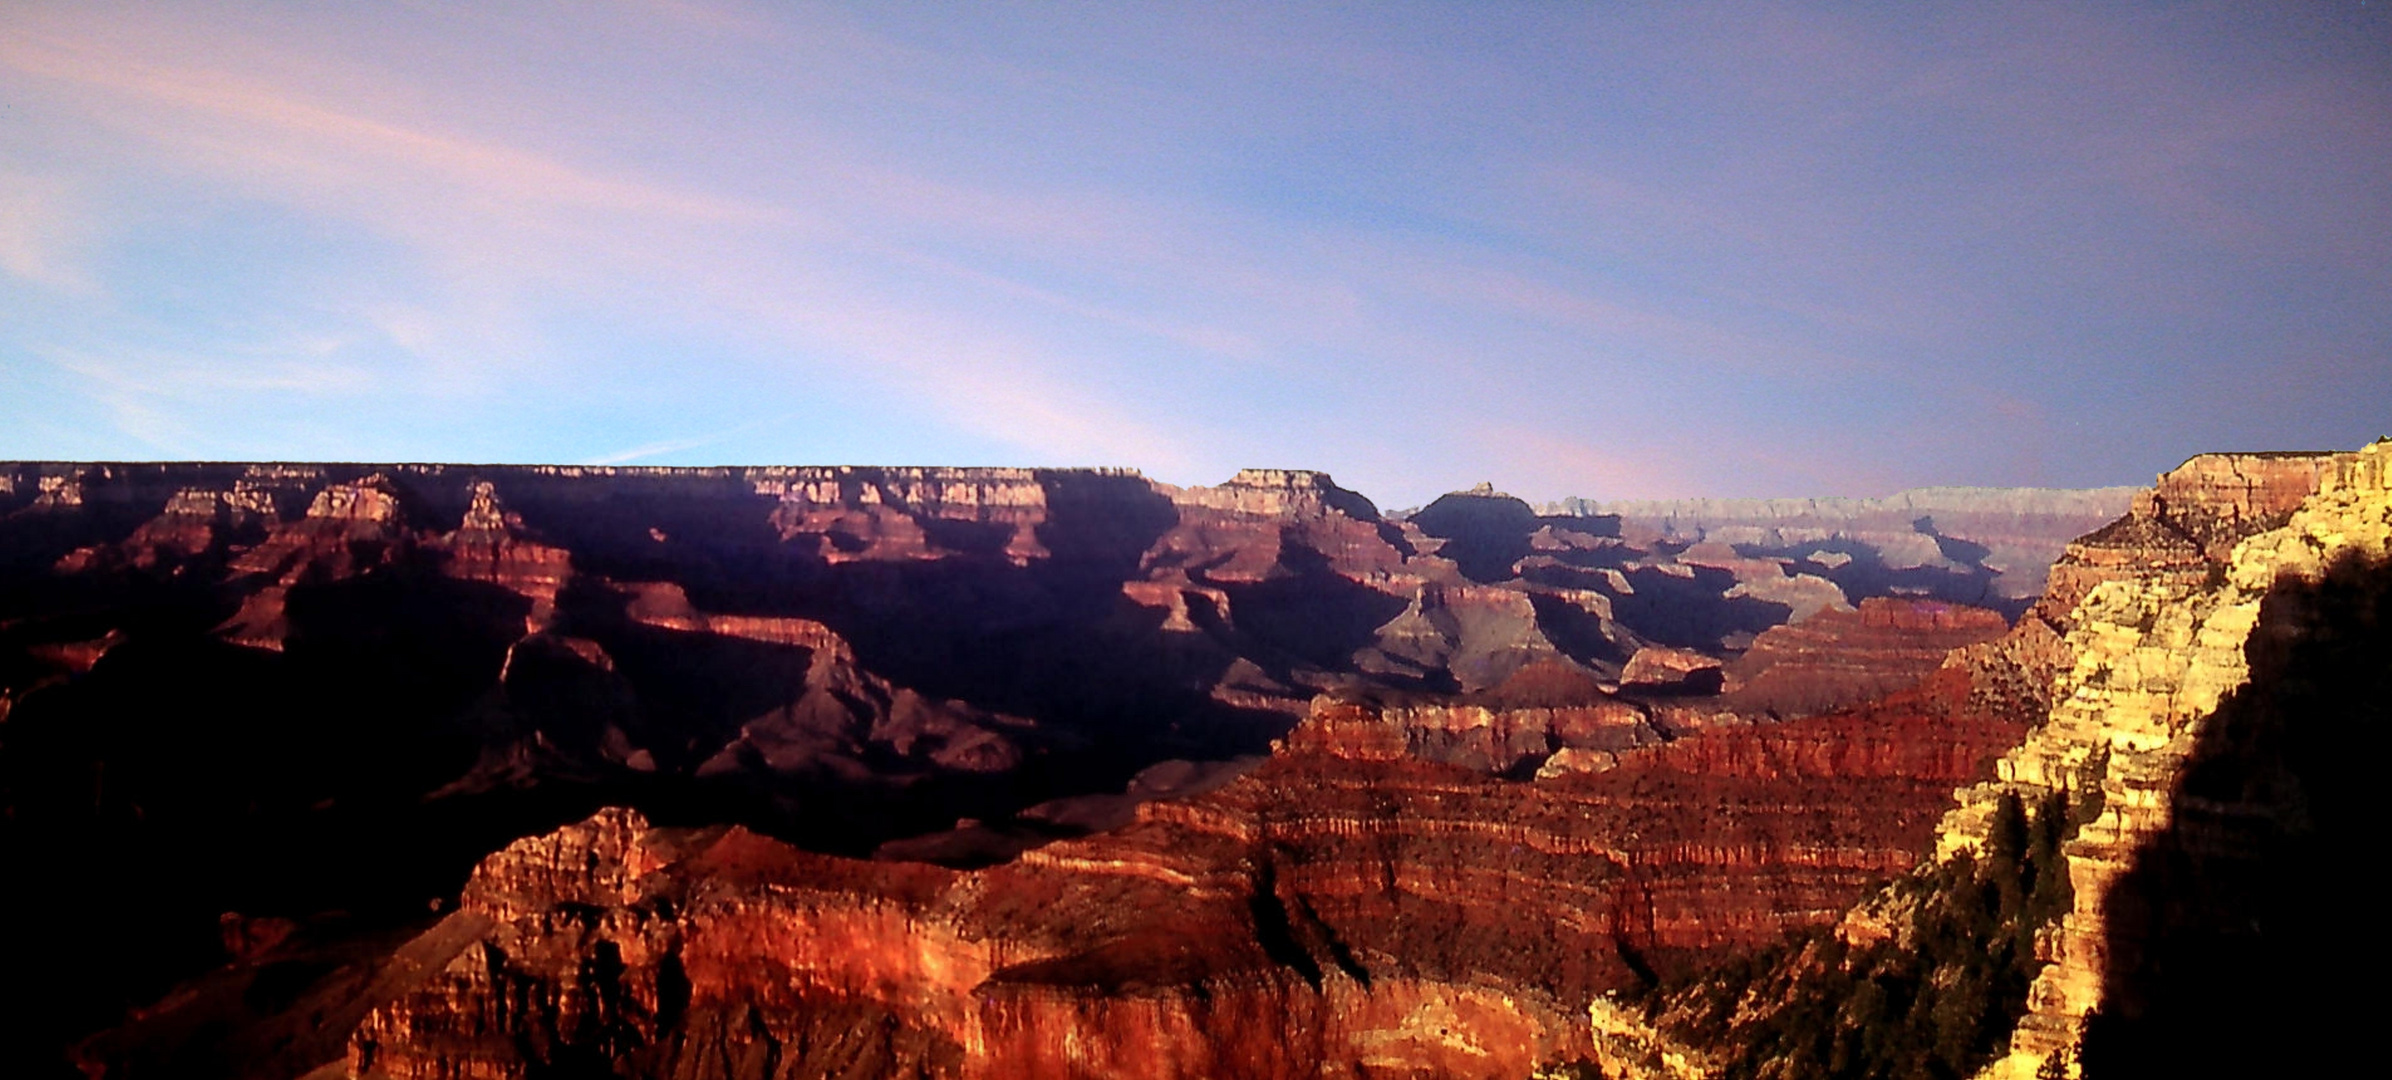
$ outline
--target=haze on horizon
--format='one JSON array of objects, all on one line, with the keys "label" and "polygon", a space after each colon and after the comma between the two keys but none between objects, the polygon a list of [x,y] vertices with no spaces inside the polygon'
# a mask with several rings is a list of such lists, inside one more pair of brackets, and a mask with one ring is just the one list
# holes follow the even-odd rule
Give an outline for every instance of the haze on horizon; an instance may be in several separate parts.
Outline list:
[{"label": "haze on horizon", "polygon": [[1840,5],[783,5],[664,0],[564,5],[69,4],[15,0],[0,10],[0,458],[1130,465],[1177,484],[1216,482],[1245,464],[1320,468],[1389,506],[1486,480],[1528,498],[1859,494],[1930,484],[2085,486],[2140,482],[2199,450],[2349,448],[2392,429],[2392,17],[2382,4],[1988,6]]}]

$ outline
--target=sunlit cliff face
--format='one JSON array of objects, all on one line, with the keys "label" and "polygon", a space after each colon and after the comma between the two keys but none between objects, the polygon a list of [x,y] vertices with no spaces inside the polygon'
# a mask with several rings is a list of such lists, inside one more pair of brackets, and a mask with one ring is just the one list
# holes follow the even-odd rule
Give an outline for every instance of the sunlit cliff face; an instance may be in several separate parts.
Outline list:
[{"label": "sunlit cliff face", "polygon": [[[2347,851],[2368,826],[2363,778],[2345,753],[2384,712],[2392,620],[2392,440],[2350,454],[2202,455],[2163,477],[2121,520],[2076,542],[2053,572],[2054,589],[2004,641],[1955,652],[1955,664],[2004,657],[2044,674],[2046,711],[2027,737],[1997,760],[1994,779],[1962,788],[1937,832],[1935,860],[1851,910],[1835,934],[1742,969],[1730,963],[1633,1009],[1596,1008],[1597,1054],[1612,1073],[1637,1077],[1761,1067],[1811,1077],[1831,1058],[1858,1067],[1920,1068],[1928,1060],[1989,1077],[2253,1071],[2324,1064],[2347,1055],[2351,1036],[2319,943],[2357,883]],[[1854,1004],[1828,1017],[1813,1010],[1823,992]],[[1895,994],[1913,1005],[1906,1016],[1882,1013]]]}]

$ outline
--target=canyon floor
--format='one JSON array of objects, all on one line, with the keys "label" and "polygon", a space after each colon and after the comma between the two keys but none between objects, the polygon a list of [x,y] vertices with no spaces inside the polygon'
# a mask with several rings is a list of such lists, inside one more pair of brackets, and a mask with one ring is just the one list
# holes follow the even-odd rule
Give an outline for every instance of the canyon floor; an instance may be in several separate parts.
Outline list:
[{"label": "canyon floor", "polygon": [[[0,838],[19,883],[5,898],[9,969],[44,992],[0,1021],[10,1075],[349,1077],[723,1076],[1522,1076],[1559,1067],[1632,1074],[1668,1057],[1734,1076],[1759,1037],[1705,1026],[1698,1003],[1726,970],[1827,940],[1913,947],[1904,913],[1939,908],[1955,849],[1985,849],[2009,804],[2101,788],[2089,751],[2031,748],[2108,720],[2057,721],[2121,589],[2218,589],[2250,543],[2321,516],[2329,495],[2358,508],[2310,530],[2369,559],[2382,452],[2202,456],[2140,493],[1931,490],[1885,499],[1535,506],[1484,488],[1394,515],[1316,472],[1262,470],[1184,490],[1113,470],[32,463],[0,466]],[[2002,990],[1970,1015],[2002,1029],[1933,1060],[2030,1069],[2085,1041],[2083,986]],[[2111,926],[2084,908],[2094,861],[2130,859],[2157,825],[2116,826],[2117,807],[2056,832],[2038,867],[2068,858],[2083,926],[2023,929],[2022,979],[2057,978]],[[1733,991],[1771,1016],[1757,981]]]}]

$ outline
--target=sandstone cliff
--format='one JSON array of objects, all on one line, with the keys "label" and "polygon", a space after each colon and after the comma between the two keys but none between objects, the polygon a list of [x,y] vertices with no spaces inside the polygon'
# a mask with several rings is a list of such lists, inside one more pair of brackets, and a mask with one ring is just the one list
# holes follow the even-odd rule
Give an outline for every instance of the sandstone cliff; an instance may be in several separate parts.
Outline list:
[{"label": "sandstone cliff", "polygon": [[[2347,455],[2201,455],[2165,476],[2118,521],[2074,543],[2054,572],[2054,592],[2005,640],[1957,652],[1938,678],[1976,678],[1978,701],[2049,702],[2047,717],[1999,762],[1995,780],[1963,788],[1938,830],[1938,859],[1848,914],[1837,934],[1708,978],[1633,1008],[1596,1008],[1598,1054],[1614,1072],[1630,1075],[1836,1075],[1919,1029],[1919,1052],[1947,1065],[1977,1059],[1990,1077],[2251,1072],[2334,1057],[2352,1020],[2318,985],[2317,931],[2302,916],[2356,885],[2327,844],[2357,836],[2354,775],[2316,741],[2358,738],[2392,678],[2392,440]],[[1890,993],[1919,995],[1908,1020],[1866,1020]],[[1989,968],[1948,951],[1975,940],[2016,959]],[[1823,993],[1848,1001],[1833,1017],[1803,1016]],[[1934,950],[1950,958],[1923,987],[1916,973]],[[2042,672],[2050,688],[2039,696],[2015,692]],[[1947,1018],[1966,1015],[1992,1026],[1953,1031]],[[1997,921],[1977,899],[2000,894]]]},{"label": "sandstone cliff", "polygon": [[[2077,605],[2067,643],[2074,662],[2059,677],[2049,720],[2001,762],[1998,781],[1965,790],[1938,838],[1944,852],[1982,845],[1988,805],[2003,792],[2097,795],[2101,810],[2064,849],[2076,905],[2042,941],[2046,966],[2032,988],[2008,1055],[1988,1071],[1996,1077],[2032,1077],[2049,1057],[2077,1058],[2087,1015],[2101,1009],[2135,1011],[2144,1003],[2120,997],[2119,972],[2135,970],[2164,915],[2120,885],[2156,846],[2195,850],[2198,863],[2256,862],[2269,831],[2305,826],[2289,817],[2317,813],[2295,783],[2212,791],[2190,782],[2205,747],[2216,743],[2237,708],[2251,710],[2254,671],[2321,630],[2315,605],[2294,598],[2354,582],[2328,582],[2339,566],[2381,567],[2392,562],[2392,442],[2379,442],[2354,454],[2262,458],[2204,455],[2161,480],[2146,511],[2199,547],[2203,573],[2196,581],[2169,560],[2092,586]],[[2392,652],[2360,660],[2392,666]],[[2179,897],[2186,904],[2219,898]]]},{"label": "sandstone cliff", "polygon": [[1951,651],[1990,642],[2009,634],[2012,626],[1994,611],[1936,601],[1868,598],[1853,612],[1827,612],[1806,621],[1773,628],[1757,637],[1752,647],[1724,671],[1728,704],[1739,711],[1798,717],[1858,705],[1917,684],[1944,663]]}]

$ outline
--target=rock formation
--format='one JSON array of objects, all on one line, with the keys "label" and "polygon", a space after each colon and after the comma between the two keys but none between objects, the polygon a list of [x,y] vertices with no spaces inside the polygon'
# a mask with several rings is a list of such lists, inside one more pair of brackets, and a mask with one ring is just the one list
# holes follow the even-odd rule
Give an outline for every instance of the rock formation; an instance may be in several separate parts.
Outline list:
[{"label": "rock formation", "polygon": [[[55,992],[2,1022],[10,1059],[114,1023],[83,1058],[124,1075],[295,1075],[339,1058],[383,1072],[456,1053],[498,1072],[668,1059],[736,1075],[803,1059],[1000,1075],[1162,1045],[1257,1076],[1331,1065],[1492,1075],[1575,1053],[1585,999],[1715,951],[1822,924],[1922,853],[1945,793],[2016,736],[2007,653],[1959,665],[1873,704],[1858,699],[1920,679],[1937,648],[1990,631],[1987,619],[1894,592],[1924,587],[1832,537],[1789,552],[1632,529],[1605,515],[1540,513],[1489,488],[1396,519],[1317,472],[1248,469],[1220,486],[1177,489],[1117,470],[156,464],[0,464],[0,842],[28,880],[0,916],[50,928],[16,967]],[[797,955],[822,981],[700,1015],[700,969],[654,950],[718,931],[694,919],[711,897],[761,913],[737,934],[890,933],[872,948],[929,963],[904,933],[950,934],[987,969],[870,974]],[[526,835],[567,844],[574,828],[646,839],[582,853],[631,861],[608,893],[484,858]],[[1206,1039],[1237,1017],[1295,1017],[1249,1060]],[[727,960],[707,977],[726,1003],[747,992]],[[793,908],[783,874],[827,875]],[[1748,676],[1754,702],[1707,692]],[[714,869],[740,851],[765,878]],[[2037,620],[1984,648],[2066,626]],[[1938,581],[1985,576],[1954,556]],[[2245,516],[2276,505],[2260,483]]]},{"label": "rock formation", "polygon": [[1852,612],[1826,612],[1805,621],[1774,627],[1758,636],[1752,647],[1724,671],[1724,689],[1737,711],[1792,717],[1858,705],[1913,686],[1943,664],[1950,651],[1997,640],[2012,631],[2009,623],[1993,611],[1931,600],[1867,598]]},{"label": "rock formation", "polygon": [[[1459,718],[1322,699],[1269,760],[1217,785],[1189,784],[1140,801],[1120,829],[1036,848],[1007,863],[973,871],[815,855],[736,827],[658,830],[622,808],[510,846],[476,868],[457,907],[341,997],[338,986],[295,993],[297,1008],[328,1009],[351,1028],[308,1027],[295,1041],[346,1048],[331,1076],[528,1076],[559,1069],[648,1075],[1203,1076],[1513,1076],[1587,1051],[1577,1013],[1600,992],[1636,983],[1641,965],[1771,940],[1790,927],[1818,924],[1920,855],[1945,792],[2018,731],[1896,707],[1695,738],[1645,750],[1624,716],[1563,717],[1553,728],[1620,750],[1617,768],[1521,781],[1438,760]],[[1768,811],[1706,818],[1713,805],[1768,807]],[[297,1024],[280,1014],[249,1021],[264,1028]]]},{"label": "rock formation", "polygon": [[2199,862],[2257,861],[2265,829],[2304,827],[2286,817],[2313,813],[2298,790],[2187,790],[2201,748],[2217,739],[2237,696],[2252,687],[2253,667],[2315,631],[2312,609],[2282,599],[2287,591],[2318,587],[2345,559],[2376,568],[2392,562],[2392,442],[2380,442],[2353,454],[2285,456],[2202,455],[2166,476],[2131,518],[2141,536],[2168,530],[2198,551],[2203,573],[2192,580],[2168,543],[2145,571],[2113,577],[2089,588],[2076,606],[2066,643],[2073,662],[2059,677],[2049,720],[2001,761],[1997,781],[1964,790],[1938,838],[1944,852],[1981,847],[1990,807],[2001,793],[2063,792],[2082,798],[2098,790],[2099,812],[2064,849],[2076,903],[2044,941],[2045,967],[2028,994],[2028,1011],[1992,1076],[2031,1078],[2049,1057],[2075,1058],[2087,1016],[2101,1008],[2134,1010],[2143,1003],[2119,998],[2115,972],[2135,967],[2163,915],[2122,898],[2121,882],[2155,844],[2193,845]]},{"label": "rock formation", "polygon": [[[1982,1076],[2263,1073],[2343,1060],[2358,1017],[2327,985],[2319,910],[2357,911],[2343,898],[2359,887],[2345,848],[2368,826],[2357,803],[2366,782],[2327,746],[2347,744],[2386,714],[2392,669],[2392,439],[2349,454],[2202,455],[2164,476],[2116,522],[2070,545],[2043,603],[2006,638],[1956,651],[1931,682],[1973,682],[1968,701],[2046,706],[2034,731],[2000,758],[1994,779],[1962,788],[1938,829],[1938,858],[1847,914],[1836,935],[1629,1008],[1610,1002],[1594,1008],[1598,1056],[1615,1075],[1828,1075],[1824,1061],[1862,1043],[1845,1019],[1951,940],[1925,941],[1931,923],[1963,938],[1988,924],[1938,914],[1983,890],[2001,891],[2003,912],[2029,912],[1999,949],[2022,947],[2016,995],[1965,961],[1939,969],[1940,1009],[1955,1006],[1954,988],[1978,995],[1965,1007],[1999,1029],[1966,1033],[1934,1053],[1987,1037]],[[1848,1006],[1818,1021],[1813,1000],[1830,987]],[[1870,1046],[1913,1036],[1872,1030]],[[2021,694],[2020,684],[2041,677],[2048,689]]]},{"label": "rock formation", "polygon": [[1734,546],[1748,552],[1787,558],[1835,581],[1849,593],[1901,588],[1947,600],[1998,607],[2031,601],[2044,591],[2044,571],[2070,541],[2120,516],[2137,489],[2125,487],[2088,490],[1998,489],[1941,487],[1904,491],[1880,498],[1704,499],[1601,502],[1570,498],[1545,508],[1547,513],[1616,515],[1627,534]]}]

